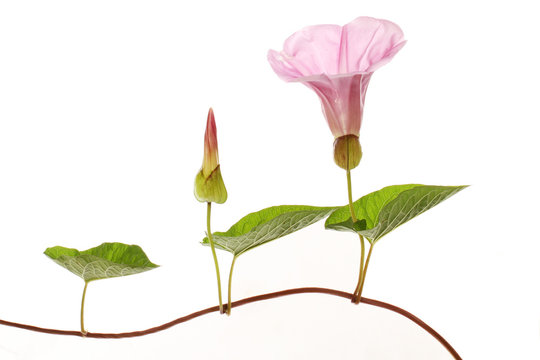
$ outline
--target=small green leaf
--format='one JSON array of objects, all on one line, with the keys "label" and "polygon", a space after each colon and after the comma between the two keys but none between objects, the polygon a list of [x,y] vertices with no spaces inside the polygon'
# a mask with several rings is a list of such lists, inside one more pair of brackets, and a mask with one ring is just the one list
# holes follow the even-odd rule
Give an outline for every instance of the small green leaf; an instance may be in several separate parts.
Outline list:
[{"label": "small green leaf", "polygon": [[94,280],[124,276],[140,273],[156,268],[158,265],[153,264],[139,246],[135,245],[128,245],[120,243],[104,243],[96,247],[84,251],[58,246],[47,248],[44,253],[58,264],[80,277],[86,282]]},{"label": "small green leaf", "polygon": [[[282,205],[268,208],[249,214],[241,219],[236,223],[226,232],[216,232],[212,234],[214,244],[219,248],[228,251],[237,256],[256,247],[294,232],[310,225],[326,217],[337,208],[333,207],[318,207],[298,205]],[[210,245],[206,236],[203,240],[203,245]]]},{"label": "small green leaf", "polygon": [[325,228],[341,231],[352,231],[364,236],[372,243],[374,243],[393,230],[408,221],[433,207],[468,186],[434,186],[415,184],[389,186],[366,195],[353,203],[353,208],[358,221],[353,224],[348,205],[339,208],[326,220]]}]

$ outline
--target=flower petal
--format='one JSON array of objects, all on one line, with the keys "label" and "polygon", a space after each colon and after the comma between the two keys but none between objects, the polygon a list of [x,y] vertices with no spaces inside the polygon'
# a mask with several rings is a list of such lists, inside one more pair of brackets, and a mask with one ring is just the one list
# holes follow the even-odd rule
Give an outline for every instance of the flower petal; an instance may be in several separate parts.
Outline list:
[{"label": "flower petal", "polygon": [[269,50],[267,57],[268,60],[275,73],[284,81],[291,81],[295,79],[303,77],[303,74],[293,65],[288,62],[287,56],[282,53],[278,52],[274,50]]},{"label": "flower petal", "polygon": [[[307,27],[291,35],[284,43],[283,51],[280,54],[272,50],[269,53],[269,60],[275,72],[281,77],[289,81],[294,78],[325,73],[334,75],[337,71],[337,54],[336,50],[339,46],[341,34],[341,27],[337,25],[316,25]],[[275,62],[282,62],[281,66],[277,67]]]},{"label": "flower petal", "polygon": [[343,27],[336,25],[317,25],[307,27],[295,33],[287,39],[281,52],[270,50],[268,54],[268,59],[275,72],[285,81],[290,81],[301,78],[323,74],[332,75],[359,73],[371,73],[391,60],[394,55],[403,47],[406,42],[402,31],[399,26],[389,21],[367,17],[359,17]]},{"label": "flower petal", "polygon": [[405,44],[403,32],[398,26],[390,21],[368,17],[359,17],[343,27],[339,52],[339,73],[364,72],[372,72],[388,62],[397,52]]},{"label": "flower petal", "polygon": [[363,114],[364,103],[368,85],[372,74],[357,73],[345,76],[329,76],[325,74],[308,78],[310,80],[300,81],[316,92],[321,101],[322,109],[331,131],[335,138],[350,134],[357,136],[359,135]]}]

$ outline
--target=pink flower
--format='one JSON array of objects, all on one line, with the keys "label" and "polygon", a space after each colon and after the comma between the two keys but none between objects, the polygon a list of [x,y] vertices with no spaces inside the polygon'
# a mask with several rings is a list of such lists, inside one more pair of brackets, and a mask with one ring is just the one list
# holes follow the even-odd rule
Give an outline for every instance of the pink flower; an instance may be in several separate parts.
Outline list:
[{"label": "pink flower", "polygon": [[343,27],[336,25],[318,25],[307,27],[295,33],[287,39],[281,52],[269,50],[268,59],[273,69],[279,77],[286,81],[298,81],[315,91],[320,98],[324,115],[333,134],[336,139],[346,135],[354,135],[358,138],[362,119],[365,95],[370,78],[374,71],[388,62],[406,44],[401,28],[390,21],[366,17],[359,17]]}]

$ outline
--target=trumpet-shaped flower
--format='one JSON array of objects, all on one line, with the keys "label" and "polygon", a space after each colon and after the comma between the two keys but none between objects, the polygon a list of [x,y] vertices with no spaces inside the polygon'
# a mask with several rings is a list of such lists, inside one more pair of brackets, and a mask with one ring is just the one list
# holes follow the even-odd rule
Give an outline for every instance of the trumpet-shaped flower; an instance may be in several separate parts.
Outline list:
[{"label": "trumpet-shaped flower", "polygon": [[[315,91],[320,98],[324,115],[336,140],[349,135],[358,137],[362,120],[365,96],[370,79],[374,71],[388,62],[405,44],[403,33],[397,25],[389,21],[366,17],[359,17],[343,27],[336,25],[318,25],[307,27],[295,33],[287,39],[281,52],[269,50],[268,59],[273,69],[279,77],[288,82],[300,82]],[[349,148],[349,146],[341,146],[337,148]]]},{"label": "trumpet-shaped flower", "polygon": [[195,179],[195,187],[194,191],[196,199],[201,202],[207,202],[224,203],[227,198],[227,192],[221,174],[219,162],[217,138],[217,133],[214,114],[211,107],[208,114],[204,142],[204,154],[202,167]]}]

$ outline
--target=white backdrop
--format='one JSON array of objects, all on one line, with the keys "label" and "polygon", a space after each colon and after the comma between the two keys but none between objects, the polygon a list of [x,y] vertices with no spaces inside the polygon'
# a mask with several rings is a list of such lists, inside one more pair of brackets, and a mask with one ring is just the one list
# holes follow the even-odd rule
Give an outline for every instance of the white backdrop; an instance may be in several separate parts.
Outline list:
[{"label": "white backdrop", "polygon": [[[372,76],[361,134],[364,157],[352,176],[355,198],[389,184],[415,183],[472,186],[384,238],[375,249],[363,295],[404,307],[438,330],[465,359],[538,359],[540,355],[540,278],[538,222],[538,84],[540,80],[537,13],[529,1],[311,1],[91,1],[0,1],[0,319],[77,331],[82,281],[42,255],[47,247],[57,245],[86,249],[110,240],[139,244],[160,268],[140,275],[90,283],[85,307],[88,331],[113,332],[145,329],[217,303],[215,276],[210,250],[198,244],[205,232],[205,206],[194,199],[192,185],[202,159],[204,125],[208,106],[215,109],[219,140],[221,168],[230,195],[226,204],[214,207],[213,230],[224,231],[246,213],[278,204],[336,205],[346,203],[345,173],[332,163],[332,139],[315,94],[299,84],[287,84],[277,78],[265,59],[268,48],[280,49],[286,37],[306,25],[325,23],[345,24],[361,14],[392,20],[402,27],[409,42],[393,61]],[[440,344],[408,320],[387,311],[320,294],[291,296],[234,309],[231,318],[212,314],[154,335],[128,340],[94,340],[48,335],[0,326],[0,359],[152,359],[451,359]],[[233,293],[235,299],[292,287],[317,286],[353,291],[356,280],[360,245],[354,235],[325,231],[321,223],[243,255],[236,263]],[[219,253],[224,282],[232,257]]]}]

